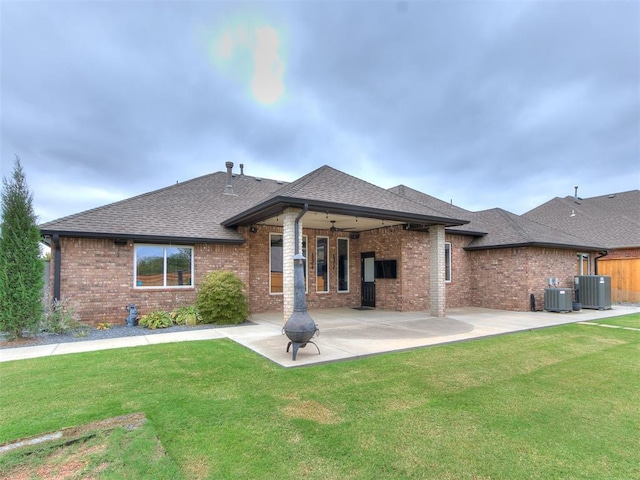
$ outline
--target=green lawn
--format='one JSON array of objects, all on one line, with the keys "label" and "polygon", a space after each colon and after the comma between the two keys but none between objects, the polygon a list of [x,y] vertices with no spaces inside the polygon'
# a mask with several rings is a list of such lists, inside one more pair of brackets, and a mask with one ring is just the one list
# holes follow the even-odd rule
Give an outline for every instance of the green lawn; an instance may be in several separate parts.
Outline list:
[{"label": "green lawn", "polygon": [[640,315],[627,315],[622,317],[606,318],[592,321],[591,323],[596,323],[606,325],[611,325],[615,326],[624,327],[635,328],[640,329]]},{"label": "green lawn", "polygon": [[[42,358],[0,364],[0,443],[133,412],[143,412],[170,458],[187,479],[207,478],[224,479],[396,479],[417,478],[454,479],[552,478],[617,479],[640,478],[638,433],[640,429],[640,332],[577,324],[308,368],[283,369],[229,340],[190,342]],[[176,478],[170,465],[165,478]],[[163,477],[155,470],[154,479]]]}]

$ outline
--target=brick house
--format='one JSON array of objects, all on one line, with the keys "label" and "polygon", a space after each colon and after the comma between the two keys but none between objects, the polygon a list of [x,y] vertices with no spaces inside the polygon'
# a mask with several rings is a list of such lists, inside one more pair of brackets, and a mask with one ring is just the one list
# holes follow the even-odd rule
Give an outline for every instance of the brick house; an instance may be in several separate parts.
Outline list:
[{"label": "brick house", "polygon": [[219,269],[234,271],[246,284],[251,312],[281,311],[286,319],[293,310],[293,258],[296,248],[306,257],[305,277],[308,308],[367,307],[403,311],[429,310],[433,316],[443,316],[447,308],[469,306],[528,311],[531,293],[540,299],[548,277],[559,277],[564,286],[570,286],[575,272],[575,257],[580,252],[598,252],[604,247],[500,209],[472,213],[404,186],[386,190],[325,165],[291,183],[253,177],[232,172],[233,164],[227,161],[225,170],[40,225],[41,233],[52,249],[51,280],[52,298],[67,298],[84,323],[123,322],[125,305],[136,303],[141,313],[195,303],[199,283],[208,272]]},{"label": "brick house", "polygon": [[587,198],[578,198],[576,186],[575,195],[562,198],[557,197],[525,213],[524,217],[579,237],[592,239],[605,247],[602,251],[597,252],[595,256],[586,251],[577,253],[576,274],[583,275],[598,274],[611,276],[612,294],[612,302],[640,302],[640,189]]}]

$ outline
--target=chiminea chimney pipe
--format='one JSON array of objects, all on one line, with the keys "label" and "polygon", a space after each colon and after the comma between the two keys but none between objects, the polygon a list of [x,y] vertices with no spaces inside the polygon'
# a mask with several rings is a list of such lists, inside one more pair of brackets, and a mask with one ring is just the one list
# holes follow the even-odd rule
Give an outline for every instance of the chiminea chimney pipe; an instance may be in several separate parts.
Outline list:
[{"label": "chiminea chimney pipe", "polygon": [[232,178],[232,174],[233,162],[226,162],[225,164],[227,171],[227,182],[224,193],[226,195],[235,195],[234,190],[233,192]]}]

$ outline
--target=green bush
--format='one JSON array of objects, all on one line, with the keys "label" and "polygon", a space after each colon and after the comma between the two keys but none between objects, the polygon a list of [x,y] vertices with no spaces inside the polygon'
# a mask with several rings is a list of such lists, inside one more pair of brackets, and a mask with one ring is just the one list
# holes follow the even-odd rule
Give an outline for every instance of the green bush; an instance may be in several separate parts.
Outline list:
[{"label": "green bush", "polygon": [[85,327],[75,318],[75,315],[72,309],[68,304],[67,298],[58,301],[54,300],[46,310],[39,326],[40,331],[56,334],[63,334],[81,330]]},{"label": "green bush", "polygon": [[206,276],[198,292],[196,306],[202,318],[202,323],[210,323],[222,325],[242,323],[247,318],[248,312],[248,303],[245,292],[245,285],[236,275],[228,271],[215,271]]},{"label": "green bush", "polygon": [[194,326],[202,322],[199,312],[195,306],[183,306],[177,308],[172,311],[170,315],[176,325],[181,325]]},{"label": "green bush", "polygon": [[29,189],[19,158],[17,156],[11,179],[3,178],[3,186],[0,197],[0,331],[5,331],[9,340],[30,335],[36,332],[43,315],[43,303],[42,299],[44,262],[40,257],[40,232],[37,225],[37,218],[33,210],[33,196]]},{"label": "green bush", "polygon": [[167,328],[172,326],[173,322],[171,316],[167,312],[163,311],[154,311],[142,316],[139,321],[139,325],[153,330],[160,328]]}]

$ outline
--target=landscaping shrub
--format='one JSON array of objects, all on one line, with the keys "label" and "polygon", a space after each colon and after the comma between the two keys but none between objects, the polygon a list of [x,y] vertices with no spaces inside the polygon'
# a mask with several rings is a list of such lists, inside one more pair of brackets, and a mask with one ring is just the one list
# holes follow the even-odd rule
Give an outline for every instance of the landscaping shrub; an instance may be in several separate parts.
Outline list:
[{"label": "landscaping shrub", "polygon": [[37,218],[33,210],[33,196],[29,189],[19,158],[17,156],[11,179],[3,178],[3,187],[1,192],[0,237],[0,331],[4,331],[9,339],[18,338],[35,333],[43,315],[43,305],[42,301],[44,262],[40,257],[40,232],[37,225]]},{"label": "landscaping shrub", "polygon": [[238,324],[243,322],[247,318],[248,312],[248,303],[245,292],[245,285],[236,275],[228,271],[215,271],[206,276],[199,290],[197,298],[196,306],[202,318],[202,323],[225,324]]},{"label": "landscaping shrub", "polygon": [[173,326],[173,321],[171,317],[168,312],[162,311],[154,311],[142,316],[139,321],[139,325],[150,329],[167,328]]},{"label": "landscaping shrub", "polygon": [[194,326],[197,324],[202,322],[199,312],[195,306],[183,306],[177,308],[172,311],[170,315],[176,325]]},{"label": "landscaping shrub", "polygon": [[54,300],[46,310],[39,326],[40,331],[55,334],[64,334],[80,330],[84,327],[75,317],[73,310],[68,304],[68,299],[63,299],[61,300]]}]

